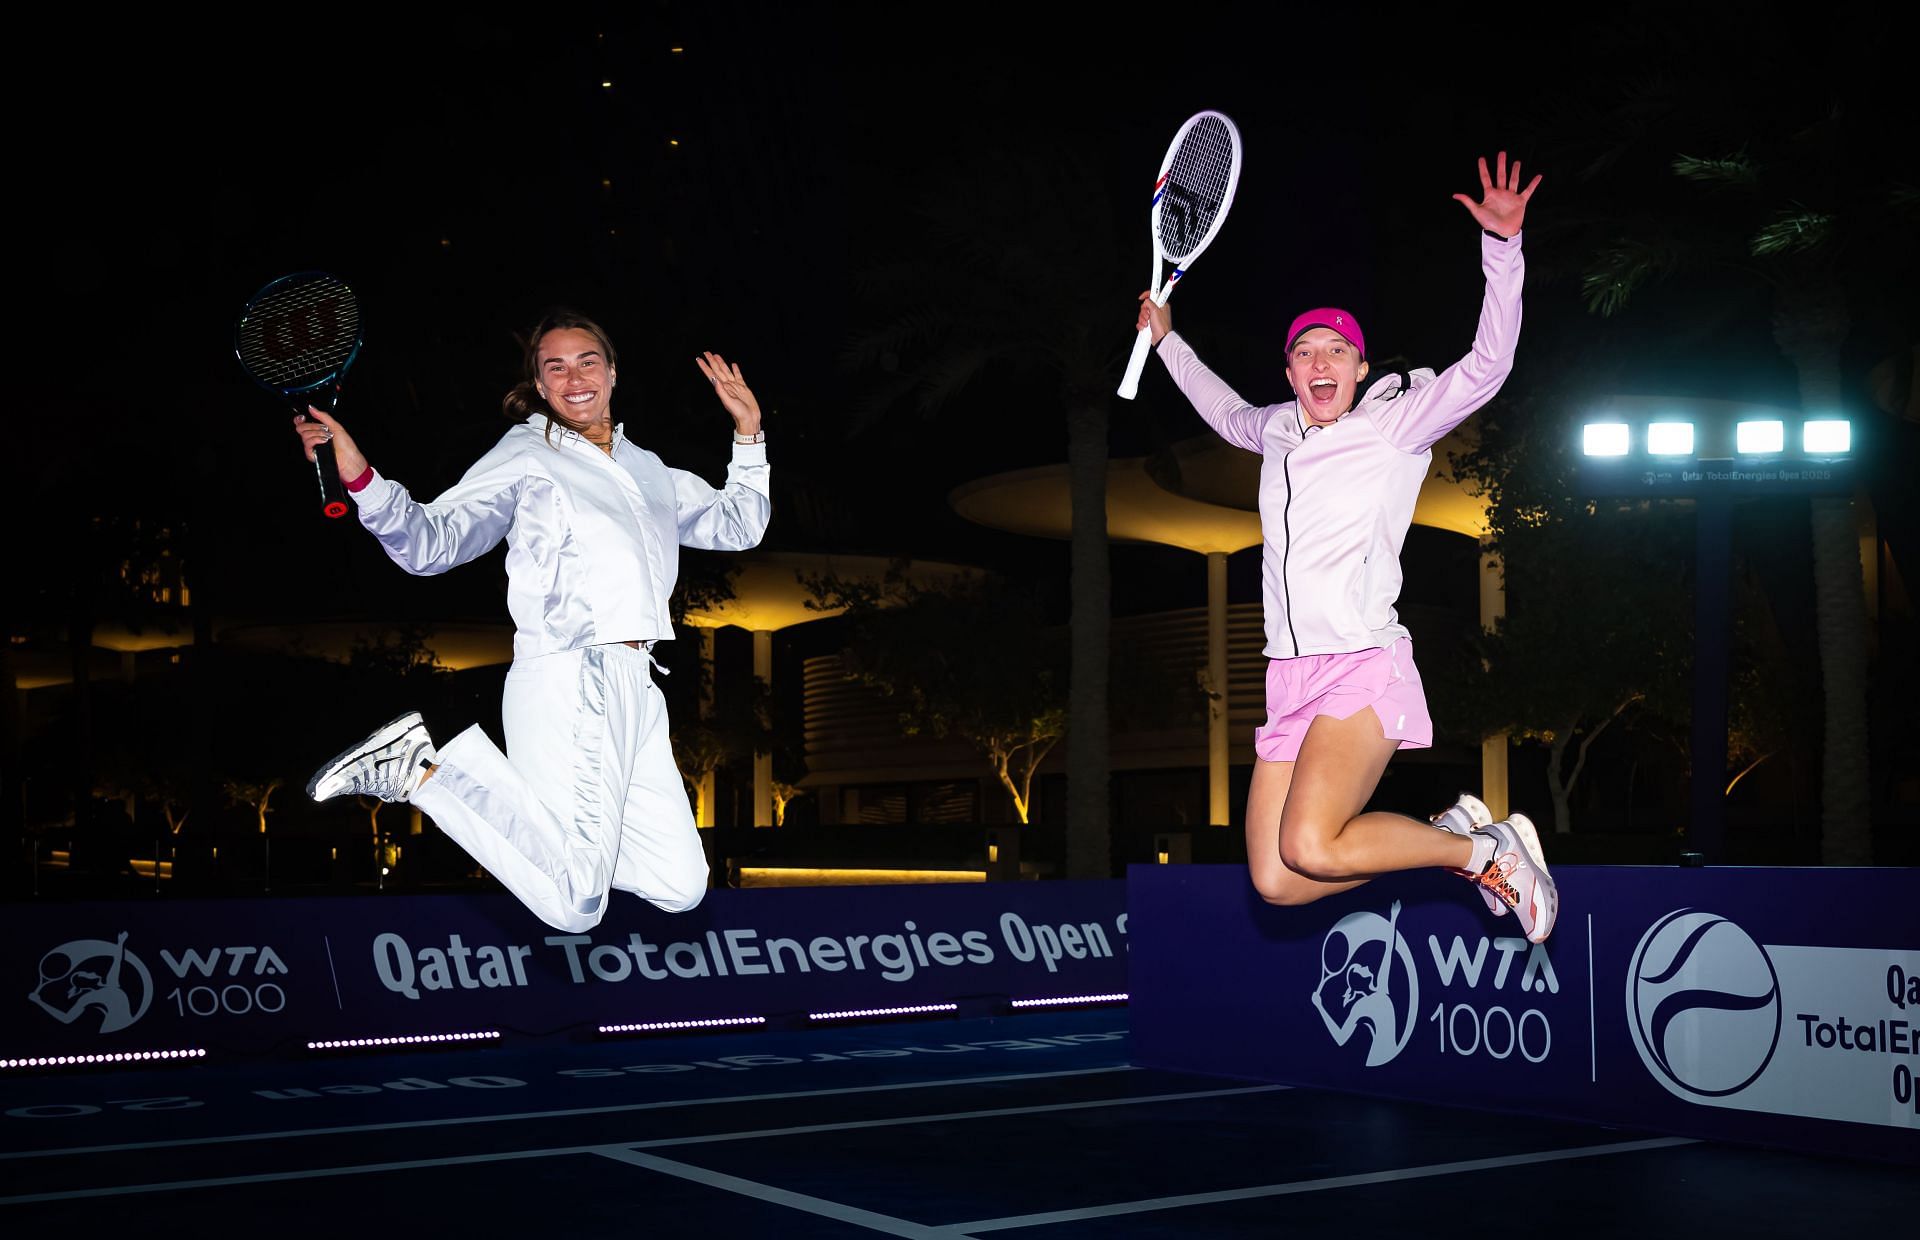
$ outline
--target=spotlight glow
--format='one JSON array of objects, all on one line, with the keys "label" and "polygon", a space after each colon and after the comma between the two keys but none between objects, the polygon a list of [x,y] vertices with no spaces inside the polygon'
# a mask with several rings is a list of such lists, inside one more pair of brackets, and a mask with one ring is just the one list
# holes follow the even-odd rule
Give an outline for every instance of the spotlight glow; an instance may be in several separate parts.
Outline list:
[{"label": "spotlight glow", "polygon": [[957,1003],[938,1004],[885,1008],[808,1013],[808,1019],[816,1021],[907,1015],[940,1012],[958,1011]]},{"label": "spotlight glow", "polygon": [[1778,420],[1741,421],[1736,427],[1736,450],[1741,455],[1756,455],[1782,452],[1784,448],[1784,423]]},{"label": "spotlight glow", "polygon": [[1837,455],[1850,453],[1850,422],[1845,419],[1808,420],[1803,427],[1803,451],[1809,455]]},{"label": "spotlight glow", "polygon": [[419,1035],[407,1035],[319,1041],[309,1041],[306,1045],[309,1050],[351,1049],[419,1044],[435,1044],[499,1039],[501,1035],[497,1030]]},{"label": "spotlight glow", "polygon": [[0,1059],[0,1069],[18,1069],[90,1065],[161,1060],[178,1060],[204,1058],[208,1051],[198,1048],[179,1049]]},{"label": "spotlight glow", "polygon": [[697,1019],[673,1021],[665,1021],[599,1026],[598,1031],[603,1034],[637,1032],[765,1025],[768,1021],[762,1016]]},{"label": "spotlight glow", "polygon": [[1083,1004],[1110,1003],[1128,1003],[1129,995],[1124,993],[1010,1000],[1010,1006],[1014,1008],[1044,1007]]},{"label": "spotlight glow", "polygon": [[1589,423],[1583,429],[1583,453],[1588,456],[1603,457],[1625,456],[1629,452],[1630,440],[1629,428],[1626,423],[1609,422],[1605,423]]},{"label": "spotlight glow", "polygon": [[1689,456],[1695,454],[1694,424],[1685,422],[1652,422],[1647,429],[1647,450],[1651,455],[1668,456]]}]

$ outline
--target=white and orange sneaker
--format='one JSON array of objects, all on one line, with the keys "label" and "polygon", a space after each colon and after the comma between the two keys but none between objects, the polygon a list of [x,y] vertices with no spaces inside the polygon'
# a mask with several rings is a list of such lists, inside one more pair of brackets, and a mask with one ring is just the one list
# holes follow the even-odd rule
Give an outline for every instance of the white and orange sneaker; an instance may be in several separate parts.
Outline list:
[{"label": "white and orange sneaker", "polygon": [[1475,834],[1492,840],[1492,857],[1474,880],[1485,890],[1499,897],[1516,915],[1529,941],[1543,943],[1551,933],[1558,913],[1558,890],[1539,852],[1538,835],[1529,819],[1516,813],[1507,820],[1477,829]]},{"label": "white and orange sneaker", "polygon": [[[1475,830],[1492,824],[1493,819],[1489,809],[1477,796],[1463,792],[1454,806],[1429,820],[1437,828],[1469,839]],[[1506,916],[1509,910],[1505,902],[1491,890],[1480,886],[1480,893],[1490,911],[1499,916]],[[1468,869],[1457,869],[1452,872],[1471,880],[1477,880],[1476,874]]]}]

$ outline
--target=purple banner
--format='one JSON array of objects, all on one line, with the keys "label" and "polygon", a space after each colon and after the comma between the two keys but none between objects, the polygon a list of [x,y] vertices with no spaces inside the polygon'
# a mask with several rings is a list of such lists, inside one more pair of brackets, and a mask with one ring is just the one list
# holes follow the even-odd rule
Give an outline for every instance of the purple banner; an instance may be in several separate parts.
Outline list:
[{"label": "purple banner", "polygon": [[1510,918],[1495,918],[1460,880],[1435,872],[1395,875],[1306,908],[1266,906],[1237,866],[1136,866],[1129,875],[1131,1016],[1138,1062],[1154,1066],[1903,1161],[1920,1161],[1920,920],[1920,874],[1913,870],[1564,867],[1555,871],[1562,894],[1561,921],[1546,946],[1528,944]]},{"label": "purple banner", "polygon": [[1113,881],[882,886],[710,892],[698,910],[671,916],[618,892],[606,921],[586,935],[554,932],[506,896],[172,901],[0,906],[12,1000],[0,1000],[0,1059],[187,1048],[245,1052],[300,1051],[311,1041],[497,1030],[509,1037],[543,1037],[611,1024],[753,1016],[782,1020],[821,1012],[965,1001],[973,1005],[1125,991],[1126,923],[1123,882]]}]

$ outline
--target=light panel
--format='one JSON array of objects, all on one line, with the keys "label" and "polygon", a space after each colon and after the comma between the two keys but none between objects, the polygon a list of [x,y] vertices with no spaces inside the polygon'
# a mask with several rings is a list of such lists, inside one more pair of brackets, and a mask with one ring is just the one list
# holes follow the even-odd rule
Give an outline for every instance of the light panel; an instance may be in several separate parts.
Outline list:
[{"label": "light panel", "polygon": [[1624,456],[1629,452],[1630,434],[1627,424],[1615,422],[1589,423],[1583,429],[1582,448],[1584,455],[1598,457],[1615,457]]},{"label": "light panel", "polygon": [[1651,422],[1647,429],[1647,450],[1649,454],[1659,456],[1692,456],[1695,451],[1695,429],[1693,423],[1672,421]]},{"label": "light panel", "polygon": [[1736,427],[1736,450],[1741,455],[1746,456],[1779,453],[1784,451],[1784,423],[1776,419],[1739,422]]},{"label": "light panel", "polygon": [[1111,1003],[1123,1003],[1129,1001],[1129,995],[1125,993],[1119,993],[1025,999],[1015,999],[1010,1001],[1010,1007],[1015,1008],[1047,1007],[1082,1004]]},{"label": "light panel", "polygon": [[958,1011],[957,1003],[939,1004],[809,1013],[808,1019],[816,1021],[880,1017]]},{"label": "light panel", "polygon": [[1807,421],[1803,426],[1803,451],[1808,455],[1824,456],[1846,454],[1850,452],[1850,421],[1843,419],[1819,419]]},{"label": "light panel", "polygon": [[763,1016],[695,1019],[671,1021],[663,1021],[599,1026],[598,1031],[602,1034],[748,1026],[766,1025],[767,1021]]},{"label": "light panel", "polygon": [[416,1035],[380,1036],[319,1041],[309,1041],[306,1045],[308,1050],[363,1049],[407,1045],[421,1045],[498,1039],[501,1035],[497,1030]]},{"label": "light panel", "polygon": [[177,1049],[0,1059],[0,1069],[20,1069],[95,1065],[100,1064],[158,1061],[204,1058],[207,1053],[204,1048]]}]

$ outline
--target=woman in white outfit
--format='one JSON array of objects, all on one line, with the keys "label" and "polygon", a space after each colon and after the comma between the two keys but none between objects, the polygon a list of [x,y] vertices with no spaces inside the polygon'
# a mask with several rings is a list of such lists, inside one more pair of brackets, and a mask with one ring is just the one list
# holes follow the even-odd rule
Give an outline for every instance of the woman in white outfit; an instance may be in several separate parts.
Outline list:
[{"label": "woman in white outfit", "polygon": [[526,380],[507,395],[503,407],[519,421],[453,488],[424,505],[373,469],[339,420],[314,408],[294,422],[306,454],[331,439],[343,484],[356,498],[360,520],[402,568],[419,576],[443,572],[507,542],[508,604],[517,629],[502,711],[508,751],[504,755],[476,724],[436,749],[417,712],[395,719],[321,768],[307,786],[315,800],[355,794],[414,803],[547,924],[577,934],[601,921],[610,887],[632,891],[668,912],[692,909],[704,896],[708,869],[681,779],[670,751],[664,698],[652,679],[651,645],[673,637],[667,603],[676,581],[679,546],[740,551],[758,545],[770,517],[769,475],[759,406],[736,365],[709,351],[695,360],[735,425],[726,485],[718,489],[631,443],[610,414],[618,360],[606,333],[585,316],[556,312],[530,333]]}]

